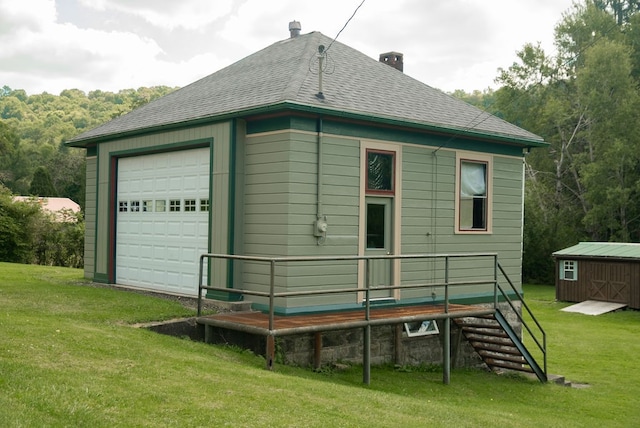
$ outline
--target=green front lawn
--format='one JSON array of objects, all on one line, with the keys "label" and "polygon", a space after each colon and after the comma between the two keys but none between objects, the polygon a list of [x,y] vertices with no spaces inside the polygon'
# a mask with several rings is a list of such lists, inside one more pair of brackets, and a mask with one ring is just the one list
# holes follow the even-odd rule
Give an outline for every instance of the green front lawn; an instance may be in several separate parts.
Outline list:
[{"label": "green front lawn", "polygon": [[83,285],[81,270],[0,263],[0,427],[80,426],[85,427],[167,427],[171,426],[294,427],[354,427],[371,426],[412,427],[439,426],[582,427],[586,426],[621,427],[637,426],[640,415],[637,399],[640,395],[640,372],[636,363],[640,349],[640,312],[626,311],[593,317],[558,311],[565,303],[554,303],[553,287],[525,287],[527,300],[549,334],[549,372],[565,375],[570,380],[590,384],[589,388],[577,389],[471,370],[452,370],[451,385],[443,385],[440,370],[381,367],[372,369],[371,386],[363,386],[361,367],[315,373],[310,370],[279,366],[273,372],[265,371],[263,359],[246,352],[165,336],[129,326],[133,323],[194,315],[179,303],[128,292]]}]

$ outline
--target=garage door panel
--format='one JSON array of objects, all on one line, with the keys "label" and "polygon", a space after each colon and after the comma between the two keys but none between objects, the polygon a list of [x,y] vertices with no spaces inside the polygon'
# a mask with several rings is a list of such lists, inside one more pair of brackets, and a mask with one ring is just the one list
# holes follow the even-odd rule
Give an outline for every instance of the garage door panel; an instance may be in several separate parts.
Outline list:
[{"label": "garage door panel", "polygon": [[197,295],[198,263],[200,254],[208,251],[209,215],[207,210],[200,210],[199,200],[209,200],[210,157],[208,148],[147,155],[120,159],[118,165],[118,177],[117,206],[121,206],[120,202],[125,202],[126,211],[117,211],[116,238],[116,283],[138,286],[162,291]]}]

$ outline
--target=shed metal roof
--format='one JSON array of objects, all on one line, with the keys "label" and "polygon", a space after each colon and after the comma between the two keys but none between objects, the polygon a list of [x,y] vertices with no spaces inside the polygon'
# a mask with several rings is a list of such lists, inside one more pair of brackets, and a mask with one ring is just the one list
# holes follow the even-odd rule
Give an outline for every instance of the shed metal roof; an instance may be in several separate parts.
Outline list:
[{"label": "shed metal roof", "polygon": [[605,258],[615,258],[640,259],[640,243],[625,243],[603,242],[580,242],[579,244],[554,252],[552,256],[559,258],[566,256]]},{"label": "shed metal roof", "polygon": [[[82,147],[102,141],[152,131],[245,115],[275,106],[309,109],[328,114],[345,114],[372,120],[400,122],[406,126],[414,126],[474,137],[489,138],[529,147],[545,145],[542,138],[427,85],[350,47],[317,32],[307,34],[277,42],[233,64],[122,116],[73,138],[66,144]],[[323,75],[323,98],[316,97],[319,87],[317,58],[319,45],[328,46]]]}]

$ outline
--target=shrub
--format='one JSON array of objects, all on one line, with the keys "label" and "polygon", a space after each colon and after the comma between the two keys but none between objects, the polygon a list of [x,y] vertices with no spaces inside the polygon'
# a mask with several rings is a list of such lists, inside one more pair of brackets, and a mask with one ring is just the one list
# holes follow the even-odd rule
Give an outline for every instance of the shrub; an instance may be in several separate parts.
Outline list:
[{"label": "shrub", "polygon": [[36,200],[30,201],[13,201],[11,194],[4,188],[0,188],[0,261],[20,263],[62,266],[78,268],[83,267],[84,237],[84,220],[82,215],[71,212],[65,212],[62,217],[67,221],[60,221],[60,218],[44,211]]}]

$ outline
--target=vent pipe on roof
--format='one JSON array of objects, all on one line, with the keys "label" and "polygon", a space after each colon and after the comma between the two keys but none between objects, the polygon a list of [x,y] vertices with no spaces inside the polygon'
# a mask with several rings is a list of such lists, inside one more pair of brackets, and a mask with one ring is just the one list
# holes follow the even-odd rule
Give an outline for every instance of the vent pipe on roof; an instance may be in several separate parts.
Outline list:
[{"label": "vent pipe on roof", "polygon": [[403,70],[403,54],[398,52],[390,52],[386,53],[380,54],[379,61],[383,63],[387,64],[398,70],[402,72]]},{"label": "vent pipe on roof", "polygon": [[301,31],[301,23],[299,22],[294,20],[289,23],[290,38],[294,38],[299,36]]}]

